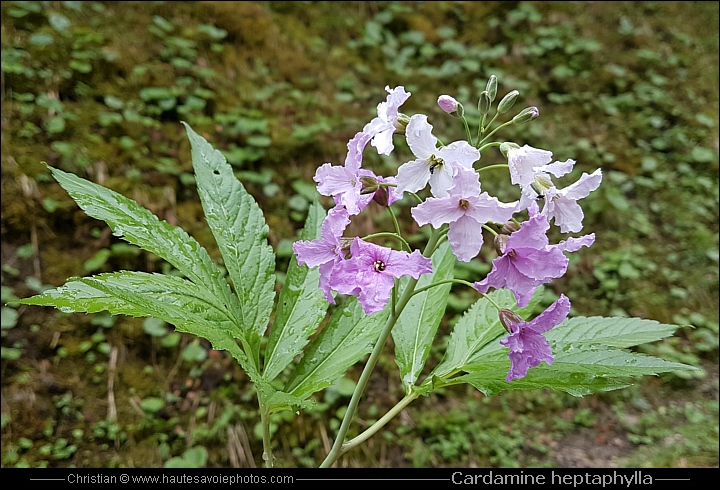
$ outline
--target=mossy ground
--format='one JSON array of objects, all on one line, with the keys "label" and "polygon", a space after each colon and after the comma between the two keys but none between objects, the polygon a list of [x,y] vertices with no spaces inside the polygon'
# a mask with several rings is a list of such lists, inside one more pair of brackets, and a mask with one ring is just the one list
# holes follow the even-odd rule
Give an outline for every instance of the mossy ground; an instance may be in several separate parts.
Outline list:
[{"label": "mossy ground", "polygon": [[[718,467],[718,4],[712,2],[2,2],[2,301],[63,284],[68,277],[121,269],[168,272],[167,265],[151,254],[121,245],[103,223],[87,217],[50,177],[42,161],[115,189],[196,237],[217,260],[220,256],[205,223],[192,178],[189,146],[179,121],[186,121],[224,153],[265,213],[281,273],[313,192],[312,175],[322,162],[342,163],[348,139],[375,115],[375,106],[385,98],[384,86],[404,85],[412,94],[403,111],[428,113],[437,134],[462,138],[462,127],[436,107],[436,96],[449,93],[465,104],[472,118],[476,99],[491,74],[498,75],[501,95],[514,88],[522,93],[518,105],[539,107],[540,119],[503,133],[501,138],[553,150],[557,160],[576,159],[578,172],[604,168],[604,185],[584,201],[585,227],[598,235],[596,245],[572,258],[569,274],[549,287],[545,305],[564,291],[571,296],[576,315],[630,315],[684,325],[671,340],[644,347],[642,351],[704,368],[700,377],[667,376],[642,380],[626,390],[578,399],[551,392],[513,393],[489,399],[472,390],[454,387],[415,402],[381,433],[339,460],[340,466],[671,466]],[[261,463],[254,392],[246,376],[227,356],[188,336],[156,329],[139,319],[73,314],[35,307],[19,307],[14,321],[3,313],[2,406],[2,466],[157,467],[195,445],[207,448],[207,466],[248,466]],[[273,418],[279,466],[315,466],[325,457],[347,400],[347,392],[336,386],[320,396],[318,409],[296,416],[288,411]],[[403,395],[389,345],[360,409],[358,428],[378,418]],[[439,340],[474,297],[458,288],[439,331]],[[401,142],[390,160],[366,152],[366,164],[387,175],[396,169],[406,149]],[[500,174],[483,179],[483,188],[514,200]],[[369,230],[387,220],[379,211],[352,225]],[[487,249],[474,266],[483,269],[493,256]],[[433,349],[429,363],[440,361]],[[486,157],[500,163],[500,153]]]}]

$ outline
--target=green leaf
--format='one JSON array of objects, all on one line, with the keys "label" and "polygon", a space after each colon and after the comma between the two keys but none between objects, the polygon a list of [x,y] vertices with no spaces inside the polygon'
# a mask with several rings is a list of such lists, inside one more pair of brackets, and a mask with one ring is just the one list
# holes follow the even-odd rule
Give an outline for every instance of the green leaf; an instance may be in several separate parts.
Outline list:
[{"label": "green leaf", "polygon": [[467,382],[487,396],[493,396],[503,391],[512,390],[524,390],[550,388],[555,390],[564,391],[574,396],[581,397],[599,391],[610,391],[630,386],[628,382],[612,378],[586,375],[579,373],[571,373],[555,371],[552,366],[542,365],[531,369],[524,378],[514,380],[510,382],[504,381],[510,367],[509,359],[503,353],[497,352],[505,359],[493,361],[485,361],[481,364],[475,364],[465,367],[469,373],[452,381],[457,382]]},{"label": "green leaf", "polygon": [[[395,346],[395,356],[403,385],[407,391],[413,386],[423,368],[439,325],[444,315],[450,289],[452,285],[448,283],[430,289],[412,297],[404,309],[392,331],[392,335]],[[415,289],[421,288],[440,281],[452,279],[455,261],[455,257],[447,241],[433,254],[432,263],[433,274],[421,275]]]},{"label": "green leaf", "polygon": [[235,340],[243,335],[235,324],[228,310],[217,304],[208,289],[176,276],[139,272],[123,271],[69,280],[65,285],[44,292],[40,295],[22,299],[18,303],[45,306],[53,306],[65,312],[79,312],[94,313],[105,310],[116,315],[120,314],[141,317],[155,317],[174,325],[177,331],[189,333],[209,340],[215,349],[228,351],[241,364],[253,381],[259,379],[259,374]]},{"label": "green leaf", "polygon": [[606,347],[565,344],[552,346],[556,358],[551,366],[544,363],[529,370],[526,377],[506,382],[505,378],[510,368],[510,361],[504,348],[482,357],[464,368],[469,373],[453,380],[453,382],[466,381],[489,396],[508,390],[519,390],[545,388],[563,391],[575,396],[583,396],[596,391],[607,391],[624,387],[629,385],[623,378],[637,377],[645,375],[655,375],[662,372],[697,370],[697,368],[680,363],[670,362],[654,357]]},{"label": "green leaf", "polygon": [[653,342],[672,335],[678,327],[677,325],[663,324],[653,320],[624,317],[574,317],[567,320],[554,328],[545,335],[549,342],[555,341],[561,343],[597,344],[614,347],[629,347],[649,342]]},{"label": "green leaf", "polygon": [[1,309],[1,330],[11,329],[16,326],[18,317],[18,313],[15,309],[3,306]]},{"label": "green leaf", "polygon": [[[265,366],[263,376],[268,380],[272,380],[285,369],[302,350],[307,343],[311,334],[316,331],[327,310],[328,303],[318,285],[320,275],[317,267],[311,269],[304,265],[299,265],[294,254],[290,260],[284,285],[279,297],[275,318],[271,329],[265,354]],[[315,202],[310,209],[304,228],[300,235],[300,240],[312,240],[318,238],[325,215],[325,211],[319,203]]]},{"label": "green leaf", "polygon": [[[463,370],[464,366],[473,362],[481,352],[481,349],[499,337],[507,333],[500,321],[497,309],[484,297],[480,297],[463,315],[454,327],[448,345],[446,353],[442,361],[435,369],[432,374],[438,377],[443,377],[456,371]],[[542,295],[542,288],[538,288],[529,304],[521,309],[517,309],[515,297],[512,292],[506,289],[499,289],[487,294],[500,308],[506,308],[514,311],[522,316],[528,314],[539,301]]]},{"label": "green leaf", "polygon": [[275,279],[275,256],[267,241],[268,228],[261,210],[251,195],[247,193],[223,155],[184,123],[192,148],[192,158],[198,190],[208,224],[216,240],[241,304],[243,329],[257,362],[259,355],[259,343],[268,323],[273,306]]},{"label": "green leaf", "polygon": [[142,400],[139,405],[142,410],[146,412],[153,413],[158,412],[165,407],[165,402],[163,399],[155,397],[149,397]]},{"label": "green leaf", "polygon": [[351,297],[345,304],[335,310],[328,323],[310,345],[288,382],[285,391],[299,398],[306,398],[313,393],[331,385],[334,381],[341,377],[348,368],[371,351],[389,315],[389,306],[377,313],[366,315],[355,297]]},{"label": "green leaf", "polygon": [[166,260],[189,279],[209,292],[208,296],[213,298],[214,306],[222,308],[224,304],[229,308],[235,318],[241,318],[240,306],[236,297],[232,293],[220,270],[203,247],[182,229],[168,224],[134,201],[114,191],[56,168],[50,168],[53,175],[60,184],[89,216],[106,222],[117,236]]}]

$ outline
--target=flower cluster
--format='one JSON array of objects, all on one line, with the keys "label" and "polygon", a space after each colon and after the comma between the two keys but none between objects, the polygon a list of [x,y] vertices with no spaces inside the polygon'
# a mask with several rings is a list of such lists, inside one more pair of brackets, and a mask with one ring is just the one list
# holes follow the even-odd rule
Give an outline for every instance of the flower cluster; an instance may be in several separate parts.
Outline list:
[{"label": "flower cluster", "polygon": [[[599,187],[602,177],[601,170],[582,175],[575,183],[563,188],[557,188],[552,179],[572,172],[576,161],[552,162],[552,152],[509,142],[482,144],[480,133],[485,130],[485,117],[497,93],[495,77],[491,77],[478,105],[482,118],[477,142],[473,143],[461,104],[449,95],[440,95],[437,103],[443,111],[463,120],[468,138],[442,145],[433,133],[433,128],[425,114],[406,115],[398,111],[411,94],[401,86],[386,89],[388,96],[377,108],[377,116],[349,141],[344,166],[326,163],[318,168],[314,177],[319,193],[333,198],[335,203],[322,225],[321,236],[314,240],[296,242],[293,247],[299,263],[320,269],[319,285],[328,302],[335,304],[332,292],[356,296],[367,315],[382,310],[389,301],[396,278],[406,275],[418,279],[420,275],[432,272],[432,262],[418,251],[396,250],[372,243],[359,237],[342,237],[352,218],[372,202],[388,207],[407,194],[421,201],[410,210],[413,218],[420,227],[428,224],[445,232],[452,251],[458,260],[468,262],[478,255],[484,243],[483,229],[493,234],[498,257],[493,260],[490,274],[472,284],[482,295],[492,288],[508,288],[515,296],[518,308],[527,305],[537,287],[564,275],[568,266],[567,254],[593,244],[596,235],[590,234],[552,244],[547,236],[551,220],[564,233],[581,232],[584,215],[577,202]],[[510,335],[500,343],[510,349],[511,368],[507,380],[524,377],[530,367],[553,362],[551,348],[542,334],[563,321],[570,311],[570,300],[563,296],[533,321],[526,322],[510,310],[500,310],[500,318]],[[475,167],[483,150],[497,145],[507,161],[511,184],[519,187],[520,200],[506,204],[481,189],[480,172]],[[382,155],[390,155],[394,149],[393,139],[396,134],[403,135],[414,157],[399,166],[396,176],[383,177],[362,166],[363,152],[369,142]],[[537,108],[529,106],[505,124],[523,124],[539,116]],[[512,91],[501,100],[497,108],[498,115],[508,111],[517,98],[517,91]],[[430,197],[422,200],[416,193],[429,186]],[[521,223],[515,217],[526,211],[528,217]]]}]

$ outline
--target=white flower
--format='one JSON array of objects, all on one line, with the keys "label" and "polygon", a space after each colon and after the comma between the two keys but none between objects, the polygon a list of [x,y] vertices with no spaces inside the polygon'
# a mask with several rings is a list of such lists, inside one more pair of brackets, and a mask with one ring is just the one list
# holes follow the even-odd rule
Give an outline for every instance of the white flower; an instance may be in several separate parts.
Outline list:
[{"label": "white flower", "polygon": [[598,188],[602,179],[602,173],[601,169],[597,169],[591,174],[583,173],[579,180],[569,186],[562,189],[558,189],[554,186],[545,192],[545,205],[541,213],[547,216],[548,220],[554,219],[555,225],[559,226],[562,233],[567,233],[578,232],[583,229],[582,222],[584,215],[580,205],[575,201],[587,197],[590,193]]},{"label": "white flower", "polygon": [[472,168],[473,163],[481,157],[478,150],[465,141],[457,141],[438,149],[437,140],[432,134],[433,127],[427,121],[427,115],[418,114],[411,117],[406,129],[406,136],[407,142],[416,159],[405,163],[398,168],[397,181],[397,192],[415,192],[425,187],[429,181],[433,197],[445,197],[453,183],[453,177],[458,166]]},{"label": "white flower", "polygon": [[393,135],[397,128],[399,114],[398,110],[401,105],[408,99],[411,94],[405,91],[403,86],[399,86],[393,89],[386,85],[385,89],[389,94],[385,102],[378,103],[377,110],[378,116],[373,119],[364,127],[362,132],[373,136],[371,144],[376,147],[379,154],[385,155],[389,155],[394,148],[392,140]]}]

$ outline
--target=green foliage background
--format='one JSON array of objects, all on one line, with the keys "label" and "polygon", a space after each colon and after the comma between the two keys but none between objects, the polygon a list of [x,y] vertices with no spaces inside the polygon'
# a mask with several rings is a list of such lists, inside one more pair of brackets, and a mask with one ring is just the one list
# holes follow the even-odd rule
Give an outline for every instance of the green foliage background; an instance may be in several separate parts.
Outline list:
[{"label": "green foliage background", "polygon": [[[522,93],[516,107],[538,106],[541,116],[530,124],[503,132],[500,137],[553,151],[556,160],[574,159],[579,163],[566,182],[602,166],[603,186],[583,201],[586,231],[597,233],[596,245],[571,256],[570,273],[547,289],[541,308],[564,292],[572,298],[575,315],[628,315],[684,325],[671,340],[640,346],[640,351],[704,368],[698,375],[666,375],[621,391],[578,399],[556,393],[530,392],[489,399],[466,387],[448,387],[440,394],[418,400],[382,434],[340,460],[346,466],[718,466],[718,3],[704,2],[2,2],[2,300],[28,296],[72,277],[126,269],[172,273],[170,265],[111,236],[104,224],[85,215],[51,177],[42,162],[93,180],[139,202],[170,223],[182,226],[219,259],[194,186],[188,141],[179,120],[186,121],[224,154],[265,213],[271,243],[278,253],[277,276],[282,281],[294,241],[316,192],[311,178],[319,164],[343,162],[348,139],[375,115],[375,105],[385,99],[384,85],[402,85],[413,94],[402,110],[427,113],[437,133],[451,140],[463,137],[461,125],[436,107],[437,95],[450,93],[465,105],[470,116],[490,74],[499,76],[499,97],[516,88]],[[252,389],[231,358],[156,321],[98,315],[68,314],[38,307],[2,308],[2,466],[248,466],[261,463]],[[321,462],[358,373],[352,370],[345,379],[328,389],[313,412],[277,415],[273,423],[280,465],[309,467]],[[389,354],[376,372],[359,417],[369,424],[403,395],[395,362]],[[444,346],[450,328],[476,296],[460,289],[453,294],[437,335]],[[409,155],[398,138],[396,152],[386,160],[366,151],[365,163],[387,176]],[[456,268],[455,276],[472,280],[487,271],[494,253],[486,247],[472,264]],[[507,200],[516,199],[504,177],[483,179],[483,188]],[[379,212],[354,225],[360,234],[387,223]],[[439,362],[442,350],[433,348],[429,369]],[[422,239],[406,213],[407,231]],[[500,163],[500,153],[483,156]]]}]

